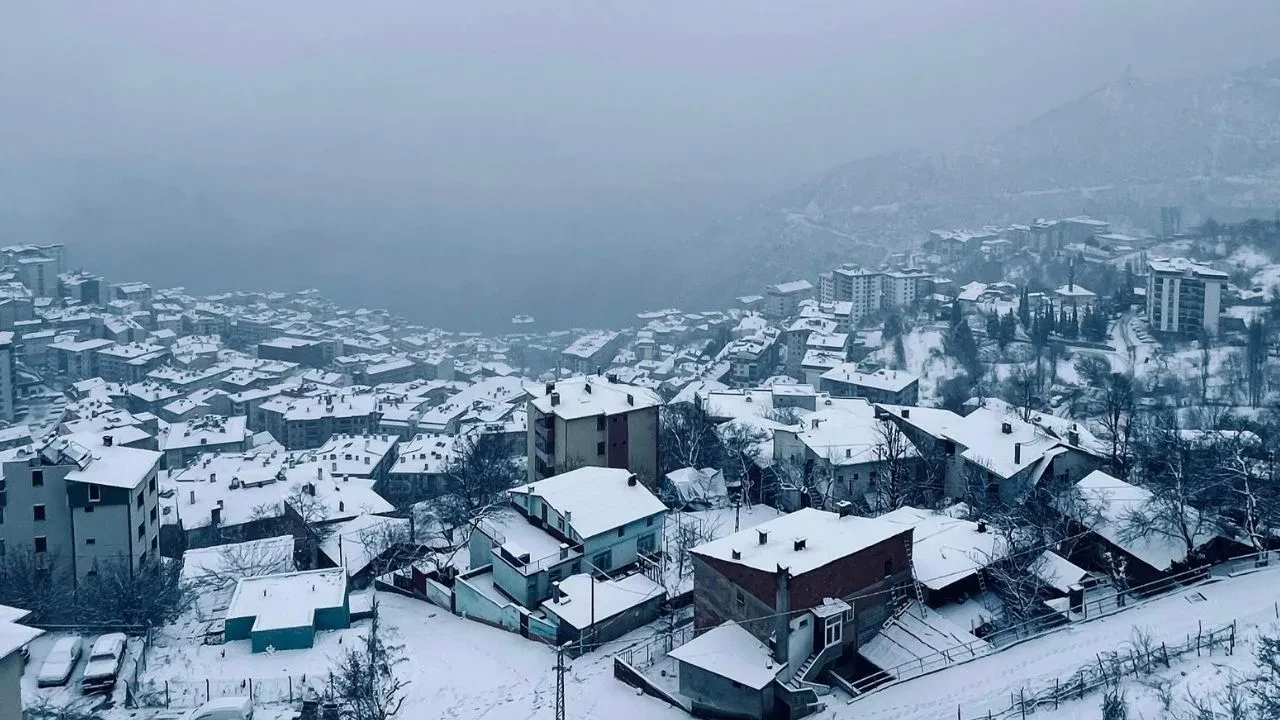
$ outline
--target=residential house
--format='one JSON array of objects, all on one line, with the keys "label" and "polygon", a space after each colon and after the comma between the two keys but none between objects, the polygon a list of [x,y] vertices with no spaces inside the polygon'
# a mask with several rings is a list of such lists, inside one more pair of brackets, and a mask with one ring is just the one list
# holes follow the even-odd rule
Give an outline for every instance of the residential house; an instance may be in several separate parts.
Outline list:
[{"label": "residential house", "polygon": [[894,370],[882,368],[869,372],[861,372],[857,364],[846,363],[828,371],[820,376],[818,390],[829,393],[833,397],[863,397],[874,403],[884,403],[900,405],[917,405],[919,394],[919,377],[903,370]]},{"label": "residential house", "polygon": [[659,410],[663,399],[652,389],[618,382],[615,375],[579,376],[527,388],[532,397],[527,404],[527,452],[529,481],[537,481],[578,467],[591,466],[625,469],[635,473],[650,487],[656,487],[658,467]]}]

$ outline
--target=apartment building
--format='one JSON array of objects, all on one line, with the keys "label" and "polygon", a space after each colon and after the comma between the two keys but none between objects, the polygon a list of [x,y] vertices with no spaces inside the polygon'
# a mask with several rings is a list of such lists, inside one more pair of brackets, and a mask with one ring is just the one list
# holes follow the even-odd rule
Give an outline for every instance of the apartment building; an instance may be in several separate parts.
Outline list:
[{"label": "apartment building", "polygon": [[1217,335],[1222,302],[1222,292],[1228,278],[1227,273],[1185,258],[1151,259],[1148,266],[1146,301],[1147,317],[1153,332],[1198,336],[1202,331],[1210,335]]},{"label": "apartment building", "polygon": [[131,384],[141,382],[153,370],[159,367],[169,356],[169,350],[163,346],[146,343],[130,343],[122,345],[111,345],[97,350],[98,358],[99,377],[109,381]]},{"label": "apartment building", "polygon": [[619,333],[607,330],[589,333],[576,339],[561,352],[563,367],[571,372],[585,374],[597,371],[610,365],[617,350],[621,338]]},{"label": "apartment building", "polygon": [[932,291],[934,277],[932,273],[912,268],[889,271],[874,271],[847,264],[821,275],[819,279],[821,301],[827,303],[849,303],[848,313],[850,325],[855,326],[866,316],[884,309],[909,306],[919,298],[927,297]]},{"label": "apartment building", "polygon": [[820,391],[828,393],[833,397],[858,397],[865,398],[874,403],[885,403],[903,405],[914,405],[918,402],[919,390],[919,377],[905,371],[881,368],[870,372],[861,372],[855,363],[845,363],[822,374],[817,386]]},{"label": "apartment building", "polygon": [[341,391],[331,389],[314,395],[280,394],[263,401],[258,408],[258,416],[266,430],[288,450],[319,448],[335,434],[361,435],[372,432],[378,427],[380,415],[377,409],[377,397],[370,389]]},{"label": "apartment building", "polygon": [[16,392],[15,387],[15,367],[14,332],[0,332],[0,418],[7,422],[13,422],[15,415]]},{"label": "apartment building", "polygon": [[775,319],[788,318],[798,313],[800,302],[814,297],[814,287],[808,280],[796,280],[767,286],[764,304],[764,314]]},{"label": "apartment building", "polygon": [[656,487],[658,464],[659,412],[663,399],[651,389],[619,383],[614,375],[576,377],[548,383],[542,388],[530,388],[535,396],[527,402],[528,426],[526,431],[529,481],[533,482],[574,469],[587,466],[627,469],[636,474],[650,487]]},{"label": "apartment building", "polygon": [[159,452],[116,445],[111,435],[63,435],[41,446],[25,446],[0,453],[4,485],[0,507],[4,520],[0,525],[0,547],[6,552],[32,552],[37,564],[78,578],[96,573],[106,563],[125,563],[133,571],[158,554],[159,527],[157,475],[161,456]]}]

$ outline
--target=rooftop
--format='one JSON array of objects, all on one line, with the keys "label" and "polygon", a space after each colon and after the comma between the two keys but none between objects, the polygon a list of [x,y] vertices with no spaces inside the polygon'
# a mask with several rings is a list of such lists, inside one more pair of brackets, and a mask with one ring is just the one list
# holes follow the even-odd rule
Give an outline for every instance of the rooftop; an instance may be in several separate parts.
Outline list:
[{"label": "rooftop", "polygon": [[1148,265],[1151,271],[1158,273],[1175,274],[1224,280],[1229,277],[1228,273],[1214,268],[1206,264],[1200,263],[1183,257],[1175,258],[1153,258],[1149,260]]},{"label": "rooftop", "polygon": [[243,416],[224,417],[217,415],[206,415],[189,421],[174,423],[160,437],[160,450],[167,451],[206,446],[218,446],[236,443],[243,443],[251,435],[247,429],[247,418]]},{"label": "rooftop", "polygon": [[975,574],[980,569],[1003,557],[1007,550],[999,536],[989,526],[980,533],[978,523],[927,510],[904,507],[882,515],[878,518],[913,530],[912,560],[916,578],[930,590],[939,590]]},{"label": "rooftop", "polygon": [[870,373],[858,372],[856,363],[845,363],[828,371],[820,377],[824,380],[836,381],[889,392],[900,392],[919,380],[918,376],[903,370],[895,370],[882,368]]},{"label": "rooftop", "polygon": [[546,385],[528,384],[525,389],[534,397],[531,404],[544,414],[552,414],[568,420],[600,415],[615,415],[662,405],[662,398],[655,391],[639,386],[610,381],[606,376],[578,376],[557,381],[549,393]]},{"label": "rooftop", "polygon": [[509,492],[512,496],[526,495],[537,496],[559,512],[571,514],[570,524],[578,536],[584,540],[656,514],[665,513],[666,506],[641,483],[628,481],[633,476],[628,470],[593,467],[584,467],[532,483],[512,488]]},{"label": "rooftop", "polygon": [[580,630],[591,627],[593,623],[598,624],[651,600],[665,595],[665,589],[639,572],[616,580],[599,580],[586,573],[568,576],[558,583],[562,598],[545,601],[541,606],[544,611],[559,617],[562,621]]},{"label": "rooftop", "polygon": [[767,290],[772,294],[777,295],[786,295],[799,293],[812,290],[814,286],[807,280],[796,280],[767,286]]},{"label": "rooftop", "polygon": [[578,338],[563,350],[564,354],[586,359],[591,359],[599,352],[619,338],[619,333],[612,331],[598,331]]},{"label": "rooftop", "polygon": [[771,650],[735,622],[730,621],[708,631],[670,652],[669,656],[681,662],[741,684],[754,690],[761,690],[772,682],[784,666],[774,666]]},{"label": "rooftop", "polygon": [[66,481],[113,487],[131,489],[139,487],[159,466],[161,453],[149,450],[124,447],[113,443],[110,447],[104,444],[102,436],[95,434],[62,436],[53,443],[65,443],[72,453],[86,452],[87,456],[79,467],[67,474]]},{"label": "rooftop", "polygon": [[[876,518],[845,516],[812,508],[805,508],[757,526],[693,548],[690,552],[724,562],[748,567],[771,574],[780,566],[788,568],[796,576],[823,567],[908,531],[900,525]],[[796,540],[805,540],[803,549],[795,550]],[[762,534],[766,537],[765,543],[759,542]]]},{"label": "rooftop", "polygon": [[240,580],[226,612],[226,619],[254,617],[253,631],[293,628],[312,624],[316,609],[340,607],[346,602],[347,584],[345,574],[341,568],[324,569],[245,578]]}]

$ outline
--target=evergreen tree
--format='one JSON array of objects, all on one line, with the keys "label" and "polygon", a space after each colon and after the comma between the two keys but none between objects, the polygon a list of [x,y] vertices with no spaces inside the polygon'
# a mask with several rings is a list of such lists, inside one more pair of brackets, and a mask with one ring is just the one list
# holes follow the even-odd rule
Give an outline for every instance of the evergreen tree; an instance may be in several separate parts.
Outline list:
[{"label": "evergreen tree", "polygon": [[1018,311],[1018,319],[1026,332],[1031,332],[1032,323],[1029,293],[1025,284],[1022,289],[1020,299]]},{"label": "evergreen tree", "polygon": [[998,341],[1002,349],[1010,343],[1016,338],[1016,333],[1017,321],[1011,309],[1000,321]]},{"label": "evergreen tree", "polygon": [[1000,330],[1000,321],[997,312],[993,309],[988,314],[986,318],[986,332],[988,337],[993,340],[998,338]]},{"label": "evergreen tree", "polygon": [[950,324],[952,329],[963,321],[963,309],[959,300],[953,300],[952,303],[950,317]]}]

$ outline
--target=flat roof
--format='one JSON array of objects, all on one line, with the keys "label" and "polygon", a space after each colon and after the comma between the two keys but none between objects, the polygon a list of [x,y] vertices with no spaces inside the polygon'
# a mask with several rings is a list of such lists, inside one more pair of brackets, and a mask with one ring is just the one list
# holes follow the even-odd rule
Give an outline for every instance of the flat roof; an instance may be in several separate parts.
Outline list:
[{"label": "flat roof", "polygon": [[[532,403],[539,411],[569,420],[598,415],[615,415],[662,405],[662,398],[653,390],[636,385],[610,382],[606,376],[579,376],[556,381],[552,390],[548,393],[545,385],[530,384],[525,386],[527,391],[534,396]],[[552,405],[552,393],[557,395],[557,403]]]},{"label": "flat roof", "polygon": [[312,624],[316,609],[341,607],[345,604],[347,588],[346,574],[341,567],[244,578],[239,581],[226,612],[225,619],[255,617],[253,631],[293,628]]},{"label": "flat roof", "polygon": [[559,588],[563,596],[558,602],[554,599],[546,601],[541,606],[544,611],[556,615],[564,622],[580,630],[588,628],[645,603],[665,595],[665,591],[661,586],[639,573],[614,580],[598,580],[585,572],[567,577],[559,582]]},{"label": "flat roof", "polygon": [[771,651],[753,635],[733,621],[729,621],[708,631],[670,652],[669,656],[680,662],[741,684],[755,690],[761,690],[774,680],[785,665],[773,665]]},{"label": "flat roof", "polygon": [[[909,531],[898,524],[876,518],[845,516],[812,508],[806,508],[694,548],[689,552],[725,562],[773,574],[779,566],[789,568],[793,576],[812,571]],[[794,548],[794,541],[805,540],[805,547],[799,551]],[[760,532],[767,534],[766,543],[759,543]],[[736,559],[732,556],[735,551],[741,555]]]}]

